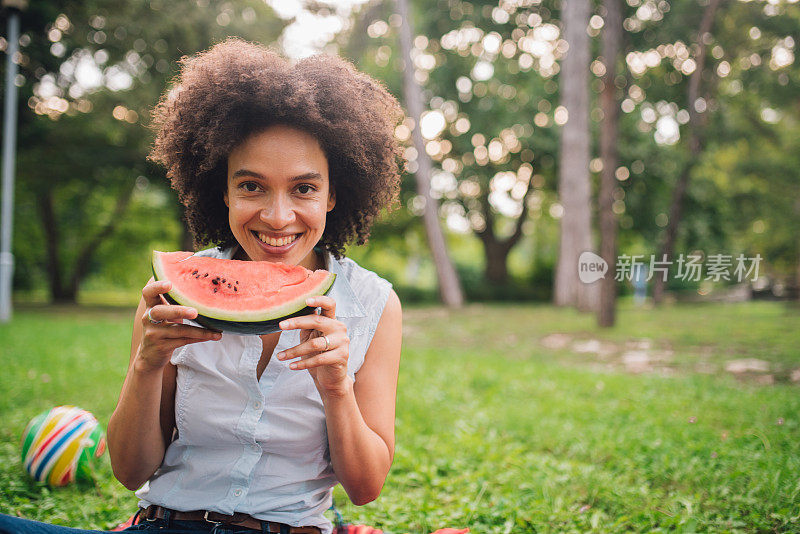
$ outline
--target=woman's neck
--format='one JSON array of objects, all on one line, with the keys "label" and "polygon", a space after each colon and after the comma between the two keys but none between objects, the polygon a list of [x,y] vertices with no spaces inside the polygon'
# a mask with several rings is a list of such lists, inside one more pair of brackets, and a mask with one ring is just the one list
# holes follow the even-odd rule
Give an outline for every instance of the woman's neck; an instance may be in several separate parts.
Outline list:
[{"label": "woman's neck", "polygon": [[300,264],[307,264],[303,266],[310,270],[326,269],[326,266],[324,256],[325,252],[316,248],[311,250],[311,251],[304,261]]}]

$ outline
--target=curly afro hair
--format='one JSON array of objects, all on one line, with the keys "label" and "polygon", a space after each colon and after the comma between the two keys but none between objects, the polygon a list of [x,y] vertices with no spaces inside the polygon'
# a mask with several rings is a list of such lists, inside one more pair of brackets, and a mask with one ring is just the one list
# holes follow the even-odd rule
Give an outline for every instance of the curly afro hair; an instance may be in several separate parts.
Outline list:
[{"label": "curly afro hair", "polygon": [[335,56],[317,55],[292,63],[267,47],[232,38],[196,55],[181,59],[181,70],[172,89],[163,96],[152,114],[156,136],[150,159],[165,166],[172,185],[185,208],[185,216],[197,246],[213,244],[223,247],[237,244],[228,224],[228,212],[223,197],[227,184],[227,159],[232,150],[250,136],[276,124],[290,125],[316,137],[328,160],[330,181],[336,197],[336,206],[327,216],[325,231],[318,245],[340,258],[347,243],[365,244],[373,221],[384,207],[391,207],[398,196],[402,157],[393,129],[404,118],[400,105],[381,83],[358,71],[348,62]]}]

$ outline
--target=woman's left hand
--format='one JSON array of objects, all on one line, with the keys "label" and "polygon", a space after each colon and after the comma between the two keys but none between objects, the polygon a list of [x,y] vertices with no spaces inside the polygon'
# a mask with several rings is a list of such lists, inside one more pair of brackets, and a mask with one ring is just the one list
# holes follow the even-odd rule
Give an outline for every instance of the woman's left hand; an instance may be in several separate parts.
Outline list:
[{"label": "woman's left hand", "polygon": [[301,344],[275,355],[279,360],[300,359],[290,364],[290,368],[296,370],[308,369],[320,394],[339,394],[347,391],[349,378],[347,374],[347,364],[349,356],[349,338],[345,324],[337,320],[335,314],[336,304],[333,298],[326,296],[320,296],[307,299],[307,306],[321,308],[321,314],[316,314],[296,317],[282,321],[279,325],[282,331],[300,329]]}]

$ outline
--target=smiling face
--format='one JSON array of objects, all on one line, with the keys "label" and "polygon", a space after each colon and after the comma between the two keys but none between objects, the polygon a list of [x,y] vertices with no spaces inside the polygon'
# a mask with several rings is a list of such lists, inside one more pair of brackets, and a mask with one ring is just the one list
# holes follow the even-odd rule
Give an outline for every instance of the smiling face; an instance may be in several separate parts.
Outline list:
[{"label": "smiling face", "polygon": [[330,187],[327,159],[318,141],[308,133],[290,126],[275,125],[251,136],[232,151],[228,158],[227,187],[224,198],[229,210],[229,224],[234,236],[249,260],[281,262],[313,269],[322,267],[312,250],[324,233],[327,212],[333,209],[336,200]]}]

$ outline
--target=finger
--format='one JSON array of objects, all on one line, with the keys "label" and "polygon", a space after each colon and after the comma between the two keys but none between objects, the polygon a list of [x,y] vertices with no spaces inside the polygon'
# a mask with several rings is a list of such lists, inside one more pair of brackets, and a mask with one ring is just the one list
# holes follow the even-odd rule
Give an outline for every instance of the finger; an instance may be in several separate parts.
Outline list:
[{"label": "finger", "polygon": [[331,318],[335,318],[336,302],[332,297],[326,296],[318,296],[316,297],[311,297],[306,300],[306,304],[311,307],[321,307],[322,315]]},{"label": "finger", "polygon": [[142,295],[147,307],[152,307],[163,303],[161,294],[168,292],[171,288],[171,283],[168,281],[159,281],[151,280],[146,284],[142,290]]},{"label": "finger", "polygon": [[177,305],[159,304],[151,307],[146,310],[143,317],[143,321],[153,321],[157,322],[166,320],[177,323],[185,319],[194,319],[198,316],[196,309],[189,307]]},{"label": "finger", "polygon": [[323,315],[306,315],[284,320],[279,323],[279,327],[283,330],[303,329],[306,330],[317,330],[326,333],[332,333],[338,330],[343,326],[342,323],[328,316],[323,311]]},{"label": "finger", "polygon": [[180,340],[191,339],[195,342],[214,341],[221,339],[221,334],[213,331],[187,325],[173,324],[165,324],[163,325],[151,325],[144,330],[142,345],[161,351],[166,350],[173,350],[168,347],[173,347],[175,340]]},{"label": "finger", "polygon": [[221,333],[203,328],[190,325],[172,324],[165,327],[162,334],[164,338],[171,339],[187,338],[201,340],[221,339]]},{"label": "finger", "polygon": [[337,349],[306,358],[293,362],[288,366],[292,369],[297,370],[307,369],[329,365],[341,366],[346,368],[347,363],[347,359],[344,352],[338,349]]},{"label": "finger", "polygon": [[276,356],[280,361],[301,357],[301,358],[312,355],[331,350],[344,344],[345,340],[349,344],[349,338],[342,339],[340,335],[334,334],[327,335],[328,341],[325,340],[325,336],[314,337],[303,343],[279,353]]}]

